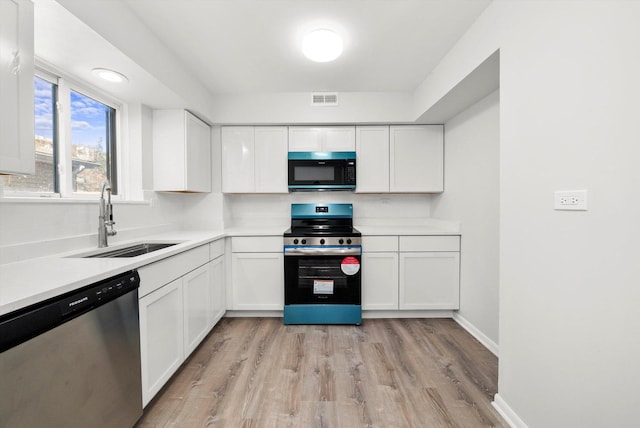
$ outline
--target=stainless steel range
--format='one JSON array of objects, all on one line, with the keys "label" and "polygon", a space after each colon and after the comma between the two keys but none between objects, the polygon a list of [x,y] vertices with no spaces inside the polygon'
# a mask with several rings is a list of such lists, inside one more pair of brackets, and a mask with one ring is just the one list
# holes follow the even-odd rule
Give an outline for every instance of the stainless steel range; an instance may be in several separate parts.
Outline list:
[{"label": "stainless steel range", "polygon": [[360,325],[362,320],[361,299],[361,233],[353,227],[353,204],[291,204],[291,228],[284,233],[285,304],[284,311],[284,324],[353,324]]}]

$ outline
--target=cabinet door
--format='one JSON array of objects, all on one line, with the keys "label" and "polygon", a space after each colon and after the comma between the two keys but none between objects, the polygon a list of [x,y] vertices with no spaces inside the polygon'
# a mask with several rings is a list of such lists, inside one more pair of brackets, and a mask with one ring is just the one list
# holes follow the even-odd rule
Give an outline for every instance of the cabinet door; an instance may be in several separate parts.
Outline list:
[{"label": "cabinet door", "polygon": [[368,253],[364,252],[362,256],[362,264],[363,268],[362,277],[362,305],[365,310],[398,310],[398,253],[394,252]]},{"label": "cabinet door", "polygon": [[211,142],[210,127],[205,123],[190,113],[185,111],[186,147],[186,166],[185,170],[186,178],[186,190],[201,192],[211,192]]},{"label": "cabinet door", "polygon": [[183,360],[183,309],[182,278],[172,282],[140,299],[140,318],[141,364],[143,407],[149,402],[178,368]]},{"label": "cabinet door", "polygon": [[399,293],[400,301],[399,305],[400,309],[439,309],[444,310],[459,309],[459,252],[418,252],[404,253],[400,252],[400,284]]},{"label": "cabinet door", "polygon": [[389,126],[373,126],[371,127],[356,127],[357,179],[356,193],[389,193]]},{"label": "cabinet door", "polygon": [[209,263],[210,267],[211,293],[211,328],[221,319],[225,312],[226,306],[226,291],[225,282],[224,263],[225,257],[221,255]]},{"label": "cabinet door", "polygon": [[284,310],[284,262],[282,253],[232,253],[232,274],[233,310]]},{"label": "cabinet door", "polygon": [[422,126],[390,126],[390,192],[418,193],[443,192],[443,173],[444,163],[443,128],[439,125],[426,125]]},{"label": "cabinet door", "polygon": [[183,284],[184,318],[184,358],[191,354],[204,338],[210,330],[212,316],[211,311],[211,282],[209,264],[207,263],[182,277]]},{"label": "cabinet door", "polygon": [[322,151],[330,152],[337,151],[356,151],[355,134],[355,127],[351,126],[343,126],[339,127],[322,127],[323,137]]},{"label": "cabinet door", "polygon": [[254,127],[223,127],[221,132],[222,148],[222,187],[224,193],[251,193],[255,192],[254,160],[255,155],[254,144]]},{"label": "cabinet door", "polygon": [[31,174],[35,173],[34,110],[34,71],[33,67],[34,49],[34,36],[33,3],[28,0],[5,0],[0,2],[0,158],[0,173]]},{"label": "cabinet door", "polygon": [[154,189],[158,191],[201,192],[211,192],[211,151],[210,130],[209,126],[187,111],[178,109],[169,109],[165,110],[153,110],[153,173]]},{"label": "cabinet door", "polygon": [[322,128],[318,127],[289,127],[288,129],[289,135],[288,150],[294,152],[322,151],[322,145],[323,135]]},{"label": "cabinet door", "polygon": [[288,179],[287,175],[288,167],[287,159],[288,143],[288,134],[287,127],[275,126],[271,127],[254,127],[255,141],[255,191],[258,193],[288,193]]}]

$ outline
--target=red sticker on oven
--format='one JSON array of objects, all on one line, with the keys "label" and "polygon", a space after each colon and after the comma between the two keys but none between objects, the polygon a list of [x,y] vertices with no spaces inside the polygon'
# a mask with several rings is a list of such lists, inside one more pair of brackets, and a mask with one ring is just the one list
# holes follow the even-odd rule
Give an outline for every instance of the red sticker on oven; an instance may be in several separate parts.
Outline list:
[{"label": "red sticker on oven", "polygon": [[345,257],[341,263],[341,269],[344,274],[349,275],[355,275],[360,269],[360,263],[358,259],[354,257]]}]

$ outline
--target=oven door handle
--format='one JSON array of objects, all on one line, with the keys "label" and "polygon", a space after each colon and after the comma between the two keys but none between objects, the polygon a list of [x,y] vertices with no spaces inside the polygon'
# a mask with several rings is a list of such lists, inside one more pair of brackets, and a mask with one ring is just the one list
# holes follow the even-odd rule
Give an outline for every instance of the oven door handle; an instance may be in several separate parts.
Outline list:
[{"label": "oven door handle", "polygon": [[314,256],[357,255],[357,256],[361,255],[361,248],[355,248],[351,247],[347,248],[329,248],[326,247],[322,248],[284,248],[284,256],[308,256],[310,255]]}]

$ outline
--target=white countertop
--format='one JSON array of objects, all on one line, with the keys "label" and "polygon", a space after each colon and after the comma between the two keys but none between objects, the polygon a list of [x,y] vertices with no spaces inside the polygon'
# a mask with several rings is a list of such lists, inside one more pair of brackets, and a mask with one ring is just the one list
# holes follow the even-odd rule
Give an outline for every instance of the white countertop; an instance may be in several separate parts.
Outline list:
[{"label": "white countertop", "polygon": [[[242,227],[231,227],[223,231],[176,231],[163,233],[120,243],[111,247],[113,249],[141,242],[179,242],[178,244],[147,254],[130,258],[85,258],[72,256],[96,252],[97,248],[86,248],[59,254],[0,265],[0,316],[25,307],[91,284],[129,270],[143,266],[227,236],[281,236],[287,228],[282,226],[244,226]],[[364,235],[460,235],[459,231],[451,227],[410,225],[402,226],[355,226]]]},{"label": "white countertop", "polygon": [[8,313],[99,281],[129,270],[143,266],[226,236],[223,231],[175,231],[121,243],[112,247],[114,249],[140,242],[180,242],[179,244],[144,255],[130,258],[92,258],[70,257],[74,255],[95,252],[96,248],[86,248],[75,251],[0,265],[0,316]]},{"label": "white countertop", "polygon": [[356,225],[355,227],[361,232],[363,236],[383,236],[388,235],[392,236],[399,235],[405,236],[428,235],[460,235],[461,233],[454,227],[449,228],[434,226],[391,225],[383,226],[366,226]]}]

